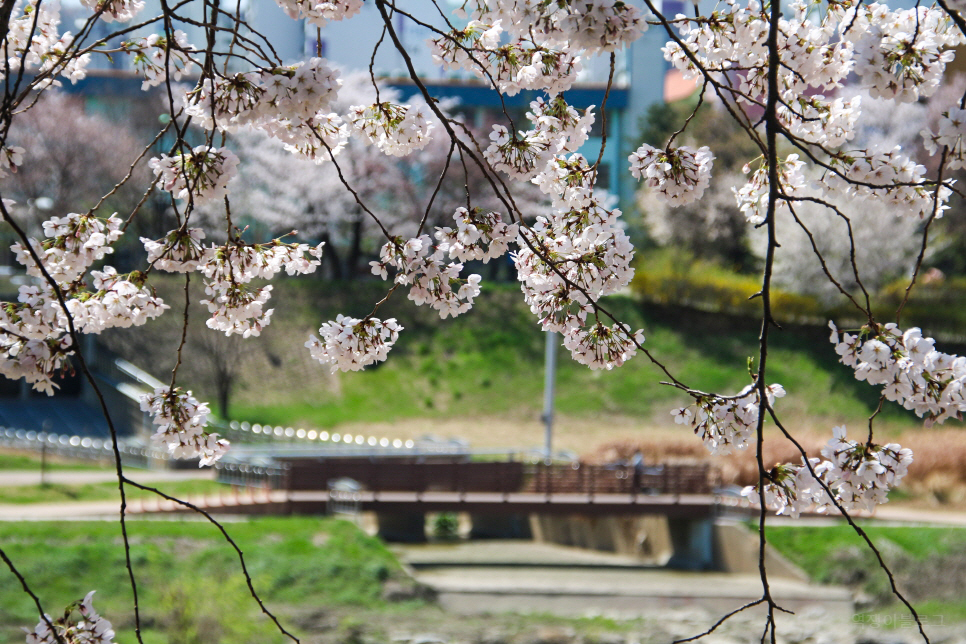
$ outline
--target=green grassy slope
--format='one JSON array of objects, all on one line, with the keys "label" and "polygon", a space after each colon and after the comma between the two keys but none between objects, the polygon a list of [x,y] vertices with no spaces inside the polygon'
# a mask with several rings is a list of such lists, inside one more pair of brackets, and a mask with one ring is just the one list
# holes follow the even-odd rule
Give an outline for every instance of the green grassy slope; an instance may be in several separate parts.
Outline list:
[{"label": "green grassy slope", "polygon": [[[411,417],[473,416],[491,414],[538,414],[542,404],[544,338],[516,287],[502,287],[486,290],[472,311],[456,319],[440,321],[431,310],[417,309],[398,294],[379,314],[396,316],[406,328],[386,364],[360,372],[328,376],[323,367],[302,360],[285,358],[280,365],[261,368],[254,380],[250,375],[239,390],[232,416],[255,422],[330,427],[345,422],[381,421]],[[747,359],[757,354],[758,324],[717,326],[705,316],[683,319],[649,313],[629,298],[613,297],[606,304],[633,328],[644,328],[647,348],[678,378],[702,390],[735,393],[748,383]],[[832,423],[867,416],[877,400],[873,389],[855,381],[849,369],[837,364],[825,330],[812,330],[806,337],[780,332],[772,333],[771,380],[782,383],[790,393],[779,408]],[[561,346],[557,386],[557,408],[560,413],[578,417],[614,414],[664,422],[669,409],[686,401],[673,389],[658,383],[667,377],[642,354],[617,370],[596,372],[574,362]],[[277,327],[266,330],[266,339],[280,356],[287,345],[299,353],[302,340],[320,321],[334,317],[340,310],[363,316],[374,297],[340,307],[325,287],[309,282],[301,288],[317,286],[318,310],[295,297],[296,309]],[[906,415],[887,409],[885,417],[902,418]],[[273,376],[287,386],[272,387]],[[301,379],[286,373],[295,370],[302,374]],[[279,308],[288,305],[282,292]],[[299,330],[295,318],[303,320]]]},{"label": "green grassy slope", "polygon": [[[962,571],[966,565],[966,529],[951,527],[883,527],[864,522],[863,527],[894,574],[897,586],[920,614],[936,623],[939,616],[948,623],[966,620],[966,602],[962,590]],[[895,615],[909,614],[892,593],[888,578],[880,568],[874,554],[849,525],[841,524],[834,526],[812,527],[781,526],[768,528],[768,541],[817,582],[847,585],[862,592],[870,603],[870,616],[882,611]]]},{"label": "green grassy slope", "polygon": [[[341,313],[362,318],[385,293],[384,283],[333,284],[306,279],[278,281],[271,297],[276,313],[261,337],[244,340],[235,350],[243,353],[241,376],[233,394],[230,417],[259,423],[326,428],[349,422],[387,422],[416,418],[475,418],[490,416],[537,419],[542,406],[544,338],[515,284],[487,287],[469,314],[442,322],[433,310],[413,306],[401,289],[377,311],[380,318],[396,317],[405,328],[387,362],[359,372],[333,374],[311,359],[303,345],[321,323]],[[747,360],[757,354],[758,323],[689,312],[673,315],[646,309],[627,297],[611,297],[605,305],[630,325],[645,330],[647,349],[679,379],[702,390],[731,394],[748,385]],[[855,423],[875,409],[876,390],[854,380],[851,370],[837,363],[825,329],[811,329],[805,334],[773,331],[769,380],[783,384],[790,394],[778,406],[788,417],[824,427],[850,421]],[[642,354],[615,371],[594,371],[575,363],[561,347],[557,380],[557,411],[572,418],[630,417],[645,425],[670,423],[670,409],[688,402],[672,388],[658,384],[667,377]],[[132,333],[151,333],[153,352],[144,341],[128,341],[127,357],[166,380],[180,333],[180,316],[176,311]],[[199,359],[189,334],[189,351],[180,375],[195,391],[214,403],[213,372]],[[882,419],[902,422],[909,417],[899,410],[885,409]],[[183,301],[176,282],[170,282],[168,302]],[[191,312],[197,322],[205,313],[199,307]]]},{"label": "green grassy slope", "polygon": [[[260,613],[240,574],[237,557],[212,524],[196,522],[132,521],[127,525],[132,543],[132,562],[138,577],[146,644],[158,642],[260,643],[283,640]],[[272,608],[351,605],[365,607],[380,606],[383,581],[402,576],[398,562],[377,539],[368,537],[350,523],[330,519],[270,518],[230,524],[227,529],[245,553],[255,587]],[[115,522],[0,523],[0,542],[40,597],[47,612],[56,616],[67,604],[96,589],[94,607],[114,623],[118,641],[134,642],[131,597],[119,527]],[[39,621],[31,599],[22,592],[15,577],[4,567],[0,574],[0,642],[23,642],[21,627],[32,627]]]}]

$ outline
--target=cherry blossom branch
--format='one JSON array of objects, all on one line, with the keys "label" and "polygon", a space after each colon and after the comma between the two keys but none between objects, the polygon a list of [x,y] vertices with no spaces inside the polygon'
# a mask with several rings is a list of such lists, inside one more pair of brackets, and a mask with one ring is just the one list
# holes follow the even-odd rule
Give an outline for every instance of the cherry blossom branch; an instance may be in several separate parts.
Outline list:
[{"label": "cherry blossom branch", "polygon": [[219,530],[226,541],[238,555],[240,567],[250,593],[259,606],[262,612],[272,620],[279,632],[297,644],[301,641],[294,635],[282,626],[278,619],[266,606],[254,587],[254,583],[248,570],[243,551],[220,522],[215,519],[211,514],[202,508],[189,502],[167,494],[156,488],[144,485],[124,477],[123,483],[139,489],[153,493],[167,500],[174,502],[203,516]]},{"label": "cherry blossom branch", "polygon": [[852,528],[863,540],[876,557],[878,565],[887,575],[892,593],[905,605],[915,620],[921,635],[926,644],[930,643],[919,615],[903,594],[899,591],[893,573],[884,560],[880,552],[864,529],[855,522],[848,511],[844,508],[828,485],[816,472],[804,448],[790,433],[781,422],[773,408],[766,402],[766,408],[770,417],[782,433],[796,448],[802,456],[804,465],[815,480],[820,485],[831,501]]},{"label": "cherry blossom branch", "polygon": [[23,592],[27,594],[33,601],[39,614],[41,621],[45,623],[56,640],[60,644],[67,644],[54,626],[43,608],[39,598],[33,590],[29,586],[25,578],[16,567],[2,548],[0,548],[0,556],[9,569],[17,578],[21,585]]}]

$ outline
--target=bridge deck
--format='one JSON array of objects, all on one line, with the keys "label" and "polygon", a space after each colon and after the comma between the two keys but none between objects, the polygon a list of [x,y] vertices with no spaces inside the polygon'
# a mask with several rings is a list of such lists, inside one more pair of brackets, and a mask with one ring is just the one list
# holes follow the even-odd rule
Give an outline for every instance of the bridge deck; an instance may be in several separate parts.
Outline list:
[{"label": "bridge deck", "polygon": [[361,491],[350,496],[339,494],[331,499],[329,491],[290,491],[286,496],[293,512],[323,512],[331,500],[341,504],[356,503],[361,511],[392,512],[433,512],[458,511],[483,514],[494,513],[500,514],[515,513],[603,515],[623,515],[660,514],[672,517],[697,518],[712,515],[715,497],[709,494],[672,495],[556,493],[551,495],[534,493],[449,492],[441,491],[413,492],[383,492]]}]

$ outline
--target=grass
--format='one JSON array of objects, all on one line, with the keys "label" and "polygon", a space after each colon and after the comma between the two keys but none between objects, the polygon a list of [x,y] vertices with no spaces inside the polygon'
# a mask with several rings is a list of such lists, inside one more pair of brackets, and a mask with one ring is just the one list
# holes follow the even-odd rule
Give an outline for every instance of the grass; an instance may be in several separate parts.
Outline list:
[{"label": "grass", "polygon": [[[354,303],[328,291],[345,287],[309,281],[299,284],[284,281],[275,286],[279,300],[285,302],[261,338],[254,340],[250,360],[236,388],[231,417],[275,425],[329,428],[348,423],[390,422],[413,418],[467,418],[498,415],[539,418],[542,403],[544,338],[516,288],[502,285],[484,290],[474,310],[454,320],[439,321],[433,312],[415,308],[405,298],[387,301],[379,315],[396,317],[405,328],[387,363],[358,372],[332,375],[300,354],[283,360],[323,320],[341,311],[359,315],[364,300],[381,285],[357,284],[360,294]],[[699,389],[735,393],[749,383],[746,361],[757,353],[757,324],[726,329],[708,328],[708,317],[689,320],[645,310],[628,297],[612,297],[605,303],[624,321],[645,331],[647,349],[668,365],[675,376]],[[802,335],[774,333],[770,379],[783,384],[790,394],[779,403],[779,410],[827,424],[859,419],[875,410],[875,390],[855,380],[850,370],[838,364],[823,329]],[[595,372],[573,362],[562,347],[557,374],[557,412],[584,420],[604,416],[625,416],[663,424],[670,422],[669,410],[687,401],[673,389],[658,383],[668,378],[642,355],[613,371]],[[911,426],[917,422],[905,411],[891,407],[884,410],[881,419]],[[199,376],[194,388],[212,397]]]},{"label": "grass", "polygon": [[[3,503],[16,504],[69,502],[100,501],[108,501],[119,500],[119,493],[116,481],[85,484],[64,484],[52,483],[24,486],[0,487],[0,497]],[[181,498],[203,494],[215,495],[226,490],[226,485],[214,481],[204,480],[191,480],[148,484],[170,495]],[[128,486],[126,495],[129,499],[156,498],[154,493]]]},{"label": "grass", "polygon": [[[36,456],[13,451],[0,451],[0,471],[7,470],[39,470],[41,466],[41,459]],[[96,463],[68,461],[52,457],[47,460],[46,467],[50,470],[105,470],[111,468]]]},{"label": "grass", "polygon": [[[966,529],[951,527],[884,527],[865,522],[862,526],[878,549],[895,576],[898,587],[921,615],[930,617],[933,624],[943,621],[947,624],[966,620],[966,599],[962,592],[962,572],[966,566]],[[768,541],[790,560],[801,568],[816,582],[847,585],[862,592],[871,604],[870,610],[861,618],[866,623],[900,627],[910,614],[892,593],[887,577],[879,567],[873,553],[851,527],[843,525],[812,527],[772,527],[768,529]]]},{"label": "grass", "polygon": [[[174,521],[129,521],[128,528],[132,544],[132,562],[138,577],[146,644],[166,642],[246,643],[282,641],[249,595],[238,566],[237,555],[228,548],[219,532],[208,523]],[[403,578],[398,562],[378,540],[367,536],[350,523],[324,518],[260,518],[227,526],[230,533],[244,552],[256,588],[272,609],[291,607],[351,606],[375,609],[384,605],[381,594],[384,581]],[[130,590],[118,526],[111,522],[0,523],[0,543],[39,595],[47,612],[55,616],[63,607],[94,589],[96,609],[113,622],[120,641],[134,641]],[[0,571],[0,642],[23,642],[21,627],[37,624],[36,609],[7,568]]]},{"label": "grass", "polygon": [[[840,567],[835,555],[852,549],[865,547],[865,543],[850,526],[844,524],[835,526],[807,527],[775,526],[768,528],[768,541],[817,582],[827,582],[835,577]],[[932,556],[966,551],[966,530],[954,527],[881,527],[863,521],[862,526],[874,543],[887,543],[891,546],[884,551],[886,559],[901,554],[920,561]]]}]

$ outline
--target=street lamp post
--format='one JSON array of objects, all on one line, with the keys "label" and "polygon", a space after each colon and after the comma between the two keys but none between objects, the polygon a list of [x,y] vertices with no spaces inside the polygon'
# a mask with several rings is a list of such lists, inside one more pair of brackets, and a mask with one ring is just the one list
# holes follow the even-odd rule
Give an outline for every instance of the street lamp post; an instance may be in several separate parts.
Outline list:
[{"label": "street lamp post", "polygon": [[545,427],[545,436],[544,457],[546,462],[550,462],[552,455],[552,441],[554,408],[555,386],[556,354],[558,341],[558,334],[553,331],[547,331],[545,346],[545,378],[543,419]]}]

